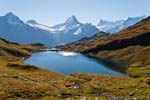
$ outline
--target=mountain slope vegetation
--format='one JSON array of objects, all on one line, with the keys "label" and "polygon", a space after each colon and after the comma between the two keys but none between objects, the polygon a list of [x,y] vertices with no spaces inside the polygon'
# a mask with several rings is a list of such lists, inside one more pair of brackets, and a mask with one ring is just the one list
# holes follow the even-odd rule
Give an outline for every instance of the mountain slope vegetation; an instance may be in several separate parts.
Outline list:
[{"label": "mountain slope vegetation", "polygon": [[76,73],[69,75],[65,76],[65,75],[37,67],[35,66],[22,63],[23,58],[26,57],[30,56],[32,53],[41,49],[48,48],[40,44],[20,45],[20,44],[7,41],[3,39],[0,39],[1,48],[0,49],[0,64],[1,62],[0,69],[0,100],[19,100],[17,99],[24,100],[64,100],[69,99],[73,100],[77,99],[81,100],[85,98],[93,100],[97,98],[97,99],[106,100],[111,100],[112,98],[116,100],[125,99],[125,98],[131,100],[129,99],[135,98],[148,100],[150,92],[149,90],[150,86],[150,79],[148,78],[139,78],[135,79],[127,77],[126,78],[122,77],[114,76],[107,76],[95,74],[81,73]]},{"label": "mountain slope vegetation", "polygon": [[[99,36],[95,36],[94,38],[85,39],[65,46],[60,47],[61,49],[68,50],[74,50],[75,47],[75,51],[81,52],[83,53],[92,55],[100,58],[113,60],[116,61],[122,62],[128,64],[130,68],[129,74],[134,76],[139,76],[140,72],[138,72],[138,75],[135,73],[134,72],[134,67],[146,67],[146,69],[149,68],[150,64],[150,23],[150,17],[144,19],[140,22],[126,29],[121,31],[116,34],[110,35],[105,35],[103,38]],[[148,73],[142,74],[144,73],[142,69],[141,71],[141,75],[147,76],[147,75],[149,76],[150,74]],[[147,72],[149,72],[148,70]]]}]

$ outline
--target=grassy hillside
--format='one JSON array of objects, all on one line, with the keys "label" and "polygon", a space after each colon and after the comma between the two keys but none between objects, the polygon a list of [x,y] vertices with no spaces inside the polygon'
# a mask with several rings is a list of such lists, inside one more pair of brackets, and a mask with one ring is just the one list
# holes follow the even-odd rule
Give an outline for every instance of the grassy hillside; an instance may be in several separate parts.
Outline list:
[{"label": "grassy hillside", "polygon": [[0,100],[69,100],[82,100],[86,98],[86,99],[91,100],[99,99],[100,100],[112,100],[112,99],[116,100],[133,98],[148,100],[150,96],[150,78],[139,78],[135,79],[131,78],[126,78],[114,76],[106,76],[93,74],[83,73],[75,73],[71,75],[66,76],[62,74],[51,71],[45,69],[41,69],[35,66],[22,63],[22,58],[27,57],[32,54],[32,52],[38,51],[40,49],[46,48],[45,46],[38,44],[22,45],[14,43],[12,43],[2,39],[0,39],[0,48],[1,46],[0,55]]},{"label": "grassy hillside", "polygon": [[[150,74],[150,68],[149,70],[150,64],[150,17],[149,17],[132,26],[113,35],[108,35],[98,36],[92,37],[94,38],[86,39],[82,40],[75,43],[69,44],[65,46],[59,47],[63,50],[72,50],[92,55],[100,58],[113,60],[116,61],[122,62],[128,64],[130,68],[127,72],[130,75],[136,77],[145,76],[149,76]],[[142,70],[139,69],[142,67]]]}]

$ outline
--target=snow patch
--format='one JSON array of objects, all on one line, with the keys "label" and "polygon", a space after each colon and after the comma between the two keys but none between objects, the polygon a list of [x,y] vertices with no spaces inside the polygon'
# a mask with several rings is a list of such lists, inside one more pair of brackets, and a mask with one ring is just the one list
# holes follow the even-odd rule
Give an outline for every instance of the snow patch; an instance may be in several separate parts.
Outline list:
[{"label": "snow patch", "polygon": [[79,35],[82,31],[83,30],[79,29],[77,31],[72,34],[76,35]]}]

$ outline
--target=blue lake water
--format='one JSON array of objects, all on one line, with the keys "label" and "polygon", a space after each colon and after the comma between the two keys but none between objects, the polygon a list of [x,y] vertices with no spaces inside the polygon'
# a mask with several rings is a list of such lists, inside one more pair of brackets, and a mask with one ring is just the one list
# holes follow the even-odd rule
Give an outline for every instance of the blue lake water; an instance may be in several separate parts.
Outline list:
[{"label": "blue lake water", "polygon": [[24,60],[24,64],[25,63],[38,66],[39,67],[51,70],[57,72],[65,74],[69,74],[77,72],[83,72],[99,74],[116,75],[121,76],[125,76],[125,74],[121,73],[111,69],[110,67],[115,67],[116,65],[114,64],[110,66],[103,63],[103,61],[78,53],[72,52],[67,52],[61,51],[57,52],[51,51],[43,51],[45,52],[40,52],[34,53],[28,58]]}]

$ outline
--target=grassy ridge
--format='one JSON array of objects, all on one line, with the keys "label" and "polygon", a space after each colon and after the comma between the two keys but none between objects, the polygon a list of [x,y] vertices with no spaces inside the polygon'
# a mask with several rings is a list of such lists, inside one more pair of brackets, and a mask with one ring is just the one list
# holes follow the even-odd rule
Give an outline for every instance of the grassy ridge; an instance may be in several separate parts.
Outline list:
[{"label": "grassy ridge", "polygon": [[[85,53],[90,55],[98,57],[104,59],[108,59],[116,61],[125,63],[129,65],[129,67],[132,67],[132,70],[126,72],[129,74],[129,75],[137,77],[149,76],[150,74],[148,70],[147,73],[143,74],[148,68],[145,66],[150,66],[150,17],[149,17],[130,27],[115,34],[111,35],[105,34],[107,35],[98,35],[92,38],[86,39],[60,47],[59,48],[63,50],[74,51]],[[146,70],[138,70],[138,73],[136,73],[138,68],[141,69],[138,67],[143,67],[141,68]],[[134,70],[135,67],[135,72]]]},{"label": "grassy ridge", "polygon": [[39,50],[41,48],[46,48],[42,46],[28,45],[21,45],[12,43],[2,40],[0,40],[1,45],[1,49],[0,54],[1,54],[0,59],[0,100],[18,100],[16,99],[24,100],[64,100],[69,99],[73,100],[77,99],[81,100],[86,98],[87,99],[95,100],[96,99],[104,100],[108,100],[111,98],[115,98],[115,100],[119,99],[120,98],[137,98],[148,99],[150,96],[150,90],[149,92],[150,84],[150,79],[148,78],[139,78],[135,79],[131,78],[124,78],[113,76],[106,76],[93,74],[81,73],[77,73],[67,76],[55,72],[42,69],[32,65],[28,65],[21,62],[23,57],[26,57],[32,54],[32,52]]}]

